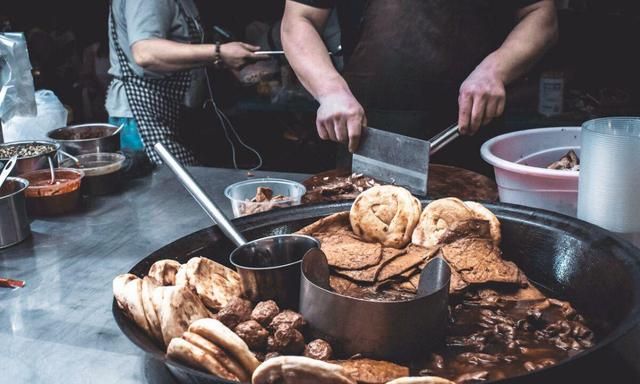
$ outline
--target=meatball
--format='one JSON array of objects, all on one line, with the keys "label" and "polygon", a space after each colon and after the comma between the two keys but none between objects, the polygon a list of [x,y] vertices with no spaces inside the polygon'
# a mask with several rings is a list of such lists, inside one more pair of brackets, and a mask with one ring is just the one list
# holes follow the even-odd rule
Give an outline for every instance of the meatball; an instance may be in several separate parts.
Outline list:
[{"label": "meatball", "polygon": [[320,339],[316,339],[307,344],[304,350],[304,356],[319,360],[331,360],[333,352],[331,345],[327,341]]},{"label": "meatball", "polygon": [[253,310],[251,314],[251,318],[259,323],[264,327],[268,327],[271,322],[276,315],[280,312],[280,309],[274,300],[269,300],[267,301],[259,302]]},{"label": "meatball", "polygon": [[277,352],[286,355],[300,355],[304,350],[305,344],[303,335],[296,329],[285,325],[277,329],[273,335],[268,337],[267,344],[267,350],[270,352]]},{"label": "meatball", "polygon": [[267,339],[269,335],[268,331],[263,328],[259,323],[254,320],[249,320],[241,323],[236,326],[234,330],[237,335],[242,339],[243,339],[249,348],[254,351],[261,351],[265,349],[267,344]]},{"label": "meatball", "polygon": [[243,299],[238,298],[234,298],[224,307],[219,311],[217,315],[217,319],[229,328],[233,329],[240,323],[250,319],[251,310],[252,310],[251,302]]},{"label": "meatball", "polygon": [[301,331],[305,324],[305,320],[303,319],[302,315],[296,312],[289,310],[285,310],[280,313],[274,317],[269,326],[269,331],[276,332],[280,328],[284,327],[289,328],[293,328],[297,330]]}]

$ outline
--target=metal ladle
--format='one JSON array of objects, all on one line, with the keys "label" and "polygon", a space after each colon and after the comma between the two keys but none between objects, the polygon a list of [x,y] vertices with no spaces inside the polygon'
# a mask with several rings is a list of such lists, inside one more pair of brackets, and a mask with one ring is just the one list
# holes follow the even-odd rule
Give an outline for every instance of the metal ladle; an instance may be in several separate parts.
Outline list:
[{"label": "metal ladle", "polygon": [[47,156],[48,161],[49,165],[50,174],[51,178],[49,184],[52,185],[55,183],[55,171],[54,167],[53,162],[50,156]]},{"label": "metal ladle", "polygon": [[1,172],[0,173],[0,188],[1,190],[2,186],[10,174],[17,162],[18,156],[14,155],[6,162]]},{"label": "metal ladle", "polygon": [[311,249],[320,247],[320,243],[311,236],[291,234],[270,236],[247,242],[245,238],[227,218],[224,214],[195,181],[188,172],[169,152],[160,142],[153,147],[160,157],[182,184],[223,232],[237,247],[230,255],[230,261],[236,268],[240,276],[244,294],[248,299],[254,302],[273,299],[283,308],[298,309],[299,301],[302,257]]}]

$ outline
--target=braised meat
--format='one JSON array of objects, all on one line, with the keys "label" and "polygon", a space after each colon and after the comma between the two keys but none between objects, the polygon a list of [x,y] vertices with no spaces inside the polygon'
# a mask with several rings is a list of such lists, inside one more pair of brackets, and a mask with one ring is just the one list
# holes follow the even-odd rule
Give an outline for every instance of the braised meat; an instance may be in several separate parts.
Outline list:
[{"label": "braised meat", "polygon": [[579,171],[580,165],[580,160],[574,150],[570,150],[567,154],[557,161],[547,166],[548,169],[562,170]]},{"label": "braised meat", "polygon": [[280,313],[274,317],[269,326],[269,330],[273,332],[281,328],[291,328],[299,330],[302,330],[306,323],[301,314],[290,310],[285,310]]},{"label": "braised meat", "polygon": [[333,350],[330,344],[324,340],[320,339],[317,339],[312,341],[305,346],[304,352],[304,356],[319,360],[330,360],[333,354]]},{"label": "braised meat", "polygon": [[218,312],[217,319],[229,328],[233,329],[240,323],[250,319],[252,308],[251,302],[240,298],[234,298]]},{"label": "braised meat", "polygon": [[267,339],[270,333],[260,325],[257,321],[253,320],[249,320],[239,324],[235,327],[234,331],[247,345],[250,349],[256,351],[260,351],[265,349],[267,345]]},{"label": "braised meat", "polygon": [[276,315],[280,312],[280,309],[274,300],[269,300],[267,301],[259,302],[255,307],[251,313],[251,318],[259,323],[264,327],[268,327],[271,322]]}]

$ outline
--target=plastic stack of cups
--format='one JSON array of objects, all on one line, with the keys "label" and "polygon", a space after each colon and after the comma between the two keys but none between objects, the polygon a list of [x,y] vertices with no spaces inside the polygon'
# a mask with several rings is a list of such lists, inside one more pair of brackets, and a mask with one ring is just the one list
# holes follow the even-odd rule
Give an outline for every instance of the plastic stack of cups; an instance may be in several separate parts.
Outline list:
[{"label": "plastic stack of cups", "polygon": [[587,221],[623,236],[640,246],[640,118],[626,117],[614,117],[597,119],[585,122],[582,129],[580,169],[578,201],[578,218]]}]

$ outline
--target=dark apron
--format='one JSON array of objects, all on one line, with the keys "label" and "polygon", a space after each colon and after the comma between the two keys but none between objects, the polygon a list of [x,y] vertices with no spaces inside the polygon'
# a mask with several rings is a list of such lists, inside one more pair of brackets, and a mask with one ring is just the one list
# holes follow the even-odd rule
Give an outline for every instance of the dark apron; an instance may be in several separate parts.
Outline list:
[{"label": "dark apron", "polygon": [[[127,58],[118,41],[114,15],[112,11],[110,28],[122,74],[122,80],[132,113],[138,125],[147,156],[156,164],[161,164],[161,160],[154,150],[153,145],[158,142],[163,143],[172,154],[184,165],[200,165],[191,149],[184,145],[183,140],[179,133],[184,110],[184,100],[191,83],[191,71],[179,71],[162,78],[146,78],[137,75],[130,66]],[[191,43],[197,43],[201,42],[201,31],[195,19],[186,12],[179,0],[176,0],[180,14],[188,26]]]},{"label": "dark apron", "polygon": [[364,10],[358,42],[344,71],[344,75],[353,93],[365,109],[369,126],[427,140],[457,121],[458,107],[457,99],[460,85],[479,63],[502,43],[506,35],[499,29],[500,15],[495,12],[496,0],[369,0]]}]

